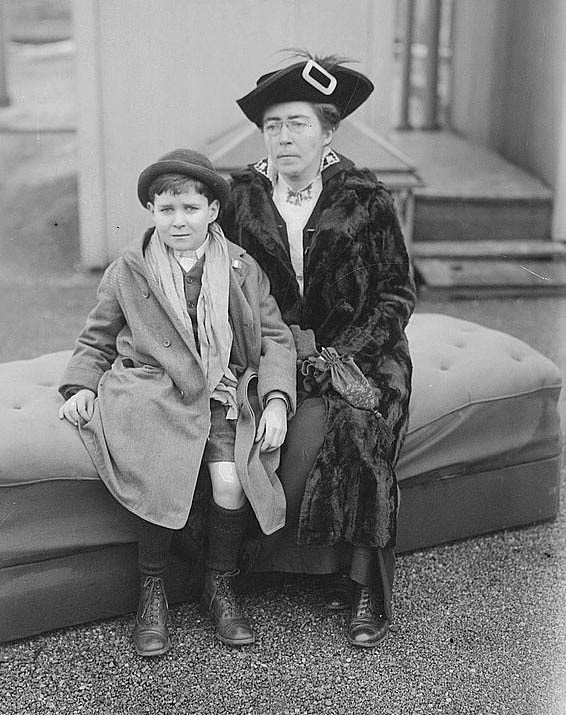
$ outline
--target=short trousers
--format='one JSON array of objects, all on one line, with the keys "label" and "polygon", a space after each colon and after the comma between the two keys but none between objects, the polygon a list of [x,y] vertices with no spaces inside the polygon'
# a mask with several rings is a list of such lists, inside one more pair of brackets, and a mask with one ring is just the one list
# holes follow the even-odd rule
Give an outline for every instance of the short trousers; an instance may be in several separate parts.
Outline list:
[{"label": "short trousers", "polygon": [[227,406],[215,400],[210,400],[211,422],[211,426],[203,457],[203,461],[207,464],[213,462],[235,462],[234,450],[236,426],[236,420],[226,420]]}]

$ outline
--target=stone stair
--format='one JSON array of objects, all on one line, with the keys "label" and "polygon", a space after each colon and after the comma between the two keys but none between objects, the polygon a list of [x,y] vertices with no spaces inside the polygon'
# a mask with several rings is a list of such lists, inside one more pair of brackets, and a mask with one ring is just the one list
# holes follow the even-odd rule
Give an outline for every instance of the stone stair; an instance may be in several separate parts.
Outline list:
[{"label": "stone stair", "polygon": [[415,187],[414,227],[411,251],[419,281],[423,290],[447,292],[451,295],[468,295],[566,293],[566,245],[550,240],[553,194],[543,183],[493,152],[448,132],[396,132],[389,136],[391,143],[409,156],[417,168],[424,185]]},{"label": "stone stair", "polygon": [[453,297],[508,295],[566,294],[566,244],[541,240],[512,240],[484,241],[468,240],[464,241],[418,241],[413,244],[412,254],[418,278],[422,288],[429,292],[440,291],[447,292]]}]

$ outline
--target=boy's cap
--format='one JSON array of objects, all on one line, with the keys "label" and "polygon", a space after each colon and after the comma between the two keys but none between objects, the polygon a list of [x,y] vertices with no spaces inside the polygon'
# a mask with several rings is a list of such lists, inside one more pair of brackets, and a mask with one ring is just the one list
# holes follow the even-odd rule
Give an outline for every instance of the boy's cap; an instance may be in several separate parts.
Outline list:
[{"label": "boy's cap", "polygon": [[198,179],[209,187],[222,206],[226,204],[230,195],[230,188],[228,182],[216,171],[208,158],[196,151],[188,149],[176,149],[163,155],[155,162],[142,171],[138,180],[138,198],[145,208],[150,200],[148,190],[152,181],[160,175],[172,173],[185,175],[188,177]]},{"label": "boy's cap", "polygon": [[249,119],[261,128],[265,111],[270,105],[293,101],[303,101],[313,103],[329,103],[335,105],[343,118],[349,115],[365,101],[374,89],[373,83],[363,74],[339,64],[334,64],[327,69],[314,59],[306,59],[281,70],[262,75],[257,81],[257,86],[245,96],[237,100],[239,107]]}]

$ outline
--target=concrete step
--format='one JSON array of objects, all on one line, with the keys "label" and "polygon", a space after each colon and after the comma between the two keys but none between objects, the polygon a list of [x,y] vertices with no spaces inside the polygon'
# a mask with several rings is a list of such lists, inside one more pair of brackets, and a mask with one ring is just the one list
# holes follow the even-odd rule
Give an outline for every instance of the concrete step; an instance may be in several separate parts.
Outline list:
[{"label": "concrete step", "polygon": [[512,260],[537,259],[566,260],[566,244],[555,241],[529,240],[510,240],[460,241],[420,241],[413,244],[412,253],[415,260],[436,259],[452,260],[457,259],[487,259]]},{"label": "concrete step", "polygon": [[553,193],[540,180],[507,161],[496,153],[449,132],[398,132],[391,133],[388,138],[391,143],[411,158],[424,184],[414,188],[415,206],[413,241],[415,245],[422,241],[484,241],[488,240],[515,241],[546,240],[550,239]]},{"label": "concrete step", "polygon": [[566,244],[548,241],[509,241],[438,241],[414,242],[412,249],[412,256],[422,291],[447,293],[451,297],[468,297],[472,295],[482,297],[497,295],[566,295]]},{"label": "concrete step", "polygon": [[415,257],[414,261],[418,279],[423,291],[448,293],[449,297],[484,297],[496,295],[566,295],[566,262],[563,255],[555,258],[524,256],[484,257],[459,257],[447,255],[443,257]]},{"label": "concrete step", "polygon": [[482,241],[494,237],[503,241],[549,240],[552,217],[552,198],[481,198],[477,197],[457,198],[446,196],[436,196],[422,195],[418,189],[415,192],[414,242],[451,240],[455,236],[464,241]]}]

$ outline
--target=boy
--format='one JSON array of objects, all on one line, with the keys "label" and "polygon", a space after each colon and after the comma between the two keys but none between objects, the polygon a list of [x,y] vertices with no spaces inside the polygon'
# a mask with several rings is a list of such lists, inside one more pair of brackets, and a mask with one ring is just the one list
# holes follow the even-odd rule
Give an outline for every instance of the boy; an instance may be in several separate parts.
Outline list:
[{"label": "boy", "polygon": [[291,333],[282,320],[263,271],[245,251],[226,239],[215,219],[229,196],[229,187],[204,155],[181,148],[167,153],[139,174],[138,197],[155,224],[108,267],[99,286],[97,305],[89,315],[59,389],[66,401],[58,414],[76,426],[100,476],[115,498],[139,518],[140,598],[134,633],[135,650],[142,656],[164,654],[170,647],[164,577],[173,532],[187,522],[201,461],[208,465],[213,496],[208,513],[206,569],[202,603],[211,610],[221,641],[237,646],[254,643],[254,633],[235,600],[232,581],[251,506],[264,533],[271,533],[284,525],[285,497],[275,472],[279,449],[285,437],[288,417],[295,409],[295,350]]}]

